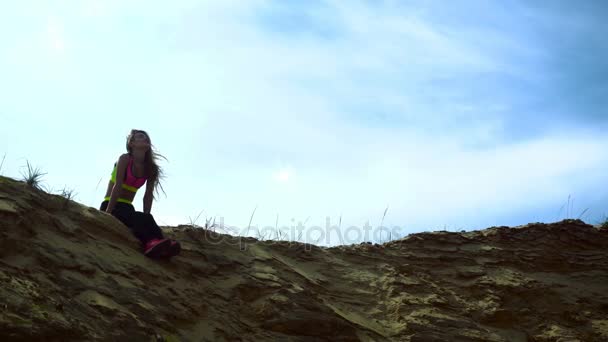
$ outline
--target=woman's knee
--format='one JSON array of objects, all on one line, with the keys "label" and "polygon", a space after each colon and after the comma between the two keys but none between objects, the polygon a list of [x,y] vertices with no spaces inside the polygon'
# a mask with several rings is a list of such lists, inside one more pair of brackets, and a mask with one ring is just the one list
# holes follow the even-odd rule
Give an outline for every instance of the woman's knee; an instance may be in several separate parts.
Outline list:
[{"label": "woman's knee", "polygon": [[152,218],[152,215],[148,213],[140,212],[136,212],[135,215],[136,215],[140,218],[143,219],[147,219]]},{"label": "woman's knee", "polygon": [[134,216],[136,217],[137,222],[140,222],[145,225],[148,225],[152,222],[154,222],[153,216],[151,214],[147,213],[140,212],[136,212]]}]

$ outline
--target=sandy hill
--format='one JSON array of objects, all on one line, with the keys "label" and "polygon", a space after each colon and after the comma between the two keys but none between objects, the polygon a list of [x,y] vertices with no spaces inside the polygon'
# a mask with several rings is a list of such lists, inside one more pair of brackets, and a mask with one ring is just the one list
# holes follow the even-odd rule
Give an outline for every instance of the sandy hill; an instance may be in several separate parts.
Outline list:
[{"label": "sandy hill", "polygon": [[331,248],[322,248],[296,243],[242,239],[184,226],[163,228],[166,234],[182,242],[183,254],[170,261],[155,261],[143,257],[137,249],[137,241],[119,221],[92,208],[32,189],[22,183],[0,176],[0,341],[437,341],[608,341],[608,232],[575,219],[549,224],[537,223],[515,228],[497,227],[466,233],[439,232],[415,234],[383,245],[364,244]]}]

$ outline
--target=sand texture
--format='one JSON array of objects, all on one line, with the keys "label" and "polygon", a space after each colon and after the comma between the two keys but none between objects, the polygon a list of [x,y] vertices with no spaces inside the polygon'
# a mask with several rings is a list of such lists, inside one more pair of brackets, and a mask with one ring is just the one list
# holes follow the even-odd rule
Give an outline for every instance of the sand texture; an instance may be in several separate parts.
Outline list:
[{"label": "sand texture", "polygon": [[50,195],[8,178],[0,177],[0,341],[423,341],[608,341],[608,232],[578,220],[566,220],[551,224],[536,223],[518,227],[494,227],[466,233],[444,232],[420,233],[382,245],[365,244],[324,248],[292,242],[261,241],[251,238],[238,238],[186,226],[162,228],[166,235],[182,242],[183,253],[170,261],[156,261],[143,257],[130,231],[112,216],[55,195]]}]

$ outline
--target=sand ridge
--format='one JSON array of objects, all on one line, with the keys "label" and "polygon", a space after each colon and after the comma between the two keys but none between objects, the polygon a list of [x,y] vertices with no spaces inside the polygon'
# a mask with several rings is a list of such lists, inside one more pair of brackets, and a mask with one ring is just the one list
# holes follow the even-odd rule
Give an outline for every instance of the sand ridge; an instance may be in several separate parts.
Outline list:
[{"label": "sand ridge", "polygon": [[182,242],[183,254],[170,261],[155,261],[143,257],[137,247],[137,241],[118,220],[102,212],[28,187],[22,183],[0,176],[0,340],[97,341],[119,340],[156,341],[158,336],[168,341],[541,341],[608,341],[608,232],[578,220],[566,220],[551,224],[536,223],[518,227],[495,227],[473,232],[434,232],[414,234],[382,245],[368,244],[323,248],[291,242],[264,241],[229,236],[187,226],[163,227],[165,234]]}]

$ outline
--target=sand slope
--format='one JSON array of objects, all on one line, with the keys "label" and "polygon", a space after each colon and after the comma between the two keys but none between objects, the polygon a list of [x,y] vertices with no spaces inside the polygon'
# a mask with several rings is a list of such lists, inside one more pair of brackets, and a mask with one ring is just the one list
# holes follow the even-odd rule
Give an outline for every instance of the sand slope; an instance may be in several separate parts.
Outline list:
[{"label": "sand slope", "polygon": [[111,216],[73,202],[29,188],[22,183],[0,177],[0,341],[155,341],[158,335],[169,341],[574,341],[608,341],[608,232],[573,219],[551,224],[532,224],[517,228],[497,227],[466,233],[437,232],[416,234],[384,245],[364,244],[346,247],[322,248],[293,243],[241,239],[183,226],[163,229],[166,234],[182,242],[183,254],[169,262],[155,261],[143,257],[137,249],[137,241],[122,224]]}]

